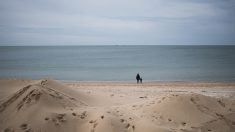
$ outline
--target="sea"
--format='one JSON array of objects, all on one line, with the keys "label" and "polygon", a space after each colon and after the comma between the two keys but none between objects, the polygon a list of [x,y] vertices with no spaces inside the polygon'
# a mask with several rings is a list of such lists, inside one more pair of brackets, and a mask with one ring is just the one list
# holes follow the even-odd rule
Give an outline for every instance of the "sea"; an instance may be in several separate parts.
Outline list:
[{"label": "sea", "polygon": [[222,81],[231,82],[235,81],[235,46],[206,46],[166,45],[146,45],[136,46],[113,45],[111,46],[0,46],[0,79],[42,79],[47,78],[72,81],[135,81],[136,74],[139,73],[143,80],[143,81]]}]

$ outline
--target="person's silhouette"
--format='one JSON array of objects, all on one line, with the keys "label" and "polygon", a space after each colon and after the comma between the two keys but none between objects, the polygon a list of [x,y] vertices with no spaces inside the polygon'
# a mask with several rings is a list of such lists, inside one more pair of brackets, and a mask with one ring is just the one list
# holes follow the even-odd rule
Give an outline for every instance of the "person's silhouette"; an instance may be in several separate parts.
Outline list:
[{"label": "person's silhouette", "polygon": [[[140,79],[140,76],[138,72],[136,76],[137,83],[139,83]],[[142,80],[142,79],[141,78],[141,80]]]}]

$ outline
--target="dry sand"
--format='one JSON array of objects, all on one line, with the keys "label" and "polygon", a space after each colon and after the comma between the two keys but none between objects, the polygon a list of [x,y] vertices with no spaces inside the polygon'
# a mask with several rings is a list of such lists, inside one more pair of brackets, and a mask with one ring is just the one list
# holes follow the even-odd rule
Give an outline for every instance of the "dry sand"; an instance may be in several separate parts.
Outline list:
[{"label": "dry sand", "polygon": [[191,82],[149,82],[137,85],[133,82],[67,82],[63,83],[52,80],[0,80],[0,131],[7,132],[22,132],[89,132],[188,132],[235,132],[235,83],[213,83]]}]

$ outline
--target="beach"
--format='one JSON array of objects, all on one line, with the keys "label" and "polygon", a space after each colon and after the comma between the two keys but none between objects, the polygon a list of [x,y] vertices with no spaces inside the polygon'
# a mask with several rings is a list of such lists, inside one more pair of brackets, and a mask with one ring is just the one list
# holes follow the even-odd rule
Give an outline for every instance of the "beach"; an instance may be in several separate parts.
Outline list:
[{"label": "beach", "polygon": [[235,132],[235,4],[235,0],[189,0],[178,0],[174,1],[164,0],[101,0],[97,1],[85,0],[37,0],[0,0],[0,7],[0,128],[0,132]]},{"label": "beach", "polygon": [[235,83],[231,82],[214,82],[172,81],[151,81],[141,84],[137,84],[133,81],[126,82],[122,81],[62,81],[46,79],[38,80],[2,79],[0,82],[0,131],[9,132],[17,131],[38,132],[61,132],[65,131],[72,132],[159,132],[231,132],[235,131]]}]

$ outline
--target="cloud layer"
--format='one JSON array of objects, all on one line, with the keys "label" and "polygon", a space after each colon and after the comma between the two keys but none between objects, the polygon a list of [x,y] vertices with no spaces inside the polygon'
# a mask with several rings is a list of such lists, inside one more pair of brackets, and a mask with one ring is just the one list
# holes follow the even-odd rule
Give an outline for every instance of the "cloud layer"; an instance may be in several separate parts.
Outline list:
[{"label": "cloud layer", "polygon": [[168,0],[85,0],[25,0],[2,0],[0,3],[0,45],[69,45],[124,44],[143,44],[141,45],[150,44],[187,44],[235,44],[235,18],[233,17],[235,13],[235,0],[194,0],[190,1],[186,0],[176,0],[172,1]]}]

